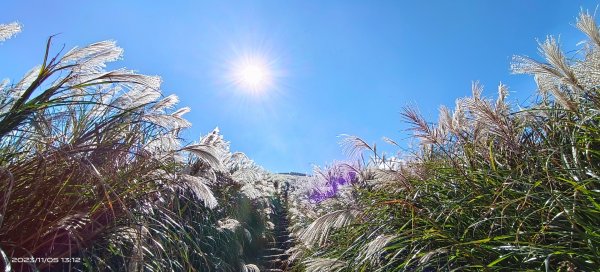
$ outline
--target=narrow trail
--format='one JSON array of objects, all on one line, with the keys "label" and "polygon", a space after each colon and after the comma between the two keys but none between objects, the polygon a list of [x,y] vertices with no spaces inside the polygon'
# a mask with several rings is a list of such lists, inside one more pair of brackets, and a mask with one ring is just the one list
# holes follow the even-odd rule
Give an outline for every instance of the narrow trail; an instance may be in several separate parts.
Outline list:
[{"label": "narrow trail", "polygon": [[273,272],[291,271],[292,264],[288,261],[290,256],[286,252],[293,244],[293,239],[290,234],[288,229],[289,225],[287,210],[287,189],[284,189],[282,193],[277,196],[273,201],[273,207],[274,211],[272,221],[274,225],[274,229],[272,235],[273,239],[268,243],[261,260],[264,270],[260,271]]}]

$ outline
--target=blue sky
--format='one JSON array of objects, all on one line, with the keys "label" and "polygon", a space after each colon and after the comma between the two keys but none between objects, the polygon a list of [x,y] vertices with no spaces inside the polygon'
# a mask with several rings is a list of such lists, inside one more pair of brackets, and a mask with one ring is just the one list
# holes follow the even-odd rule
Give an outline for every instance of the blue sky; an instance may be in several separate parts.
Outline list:
[{"label": "blue sky", "polygon": [[[509,85],[513,100],[524,101],[535,91],[530,77],[509,74],[510,59],[515,53],[537,57],[536,39],[543,39],[549,34],[560,35],[564,50],[573,50],[584,37],[573,26],[577,14],[581,8],[595,10],[598,1],[386,1],[172,1],[68,1],[47,1],[5,0],[1,5],[0,23],[19,21],[25,30],[15,38],[0,45],[0,77],[18,78],[41,61],[45,42],[49,35],[60,33],[53,44],[58,48],[63,45],[67,48],[113,38],[125,51],[124,59],[113,65],[163,77],[165,94],[176,93],[181,99],[180,106],[189,106],[193,111],[186,116],[194,125],[184,135],[190,142],[218,126],[235,150],[244,152],[267,169],[278,172],[287,171],[309,172],[313,164],[321,165],[345,158],[338,144],[340,134],[357,135],[389,152],[396,151],[379,140],[384,136],[407,143],[406,125],[400,119],[402,106],[416,105],[429,120],[436,121],[439,105],[453,105],[455,99],[469,95],[471,82],[478,79],[486,88],[485,95],[494,96],[499,81]],[[278,73],[275,86],[262,96],[248,95],[224,80],[230,64],[242,52],[258,52],[270,60]]]}]

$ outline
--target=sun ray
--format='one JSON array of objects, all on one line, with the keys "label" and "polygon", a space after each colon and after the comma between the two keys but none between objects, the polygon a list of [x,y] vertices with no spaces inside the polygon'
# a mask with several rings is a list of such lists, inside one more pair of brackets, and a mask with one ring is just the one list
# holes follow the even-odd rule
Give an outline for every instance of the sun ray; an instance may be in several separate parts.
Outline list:
[{"label": "sun ray", "polygon": [[274,87],[274,74],[272,62],[268,61],[267,58],[259,54],[254,54],[250,55],[248,54],[242,56],[232,63],[229,75],[229,81],[231,82],[239,89],[256,95],[261,94]]}]

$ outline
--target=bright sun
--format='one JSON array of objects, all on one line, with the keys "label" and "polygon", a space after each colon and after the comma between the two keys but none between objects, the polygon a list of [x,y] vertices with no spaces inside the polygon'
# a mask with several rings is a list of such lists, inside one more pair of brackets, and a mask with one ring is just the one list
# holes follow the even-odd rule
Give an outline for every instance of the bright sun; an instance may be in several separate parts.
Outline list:
[{"label": "bright sun", "polygon": [[266,60],[259,56],[246,56],[241,58],[233,64],[231,75],[231,81],[239,88],[256,94],[261,93],[273,86],[273,75],[272,68]]}]

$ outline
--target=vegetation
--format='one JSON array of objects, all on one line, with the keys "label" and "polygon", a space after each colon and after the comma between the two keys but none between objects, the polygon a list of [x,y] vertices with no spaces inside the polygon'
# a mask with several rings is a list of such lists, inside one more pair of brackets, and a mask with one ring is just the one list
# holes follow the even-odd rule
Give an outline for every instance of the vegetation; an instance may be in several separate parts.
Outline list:
[{"label": "vegetation", "polygon": [[[189,108],[173,109],[179,99],[173,95],[162,97],[160,90],[160,78],[138,74],[124,69],[105,71],[105,63],[119,59],[123,51],[110,41],[96,43],[64,53],[52,53],[52,37],[48,41],[41,65],[34,68],[14,85],[4,80],[0,87],[0,203],[0,252],[5,266],[16,271],[80,271],[162,271],[166,270],[189,271],[256,271],[256,250],[268,234],[269,197],[274,191],[269,175],[241,153],[232,153],[217,129],[194,144],[181,146],[179,133],[191,124],[182,117]],[[14,24],[0,25],[0,40],[5,40],[20,31],[20,25]]]},{"label": "vegetation", "polygon": [[472,97],[457,100],[454,111],[441,107],[438,125],[431,125],[412,108],[406,108],[403,114],[421,145],[413,154],[397,158],[387,158],[377,153],[374,147],[357,137],[347,136],[342,143],[352,155],[370,152],[370,160],[360,160],[359,167],[342,164],[332,166],[343,171],[358,171],[357,179],[340,189],[332,176],[316,175],[314,183],[337,192],[324,200],[311,201],[316,187],[296,186],[291,212],[295,212],[296,236],[302,243],[292,250],[306,271],[438,271],[471,270],[494,271],[525,270],[568,271],[592,271],[600,267],[600,234],[597,227],[600,222],[600,128],[600,77],[600,33],[593,17],[585,12],[578,17],[577,26],[590,40],[573,58],[566,58],[554,37],[550,37],[539,46],[545,61],[541,62],[525,57],[514,57],[513,72],[534,75],[540,99],[525,109],[514,110],[506,101],[508,88],[500,83],[497,99],[491,100],[482,97],[482,86],[474,82]]},{"label": "vegetation", "polygon": [[[482,97],[483,87],[474,82],[471,97],[458,99],[453,110],[441,106],[438,123],[430,124],[413,108],[405,108],[403,114],[420,144],[412,153],[389,158],[358,137],[346,135],[342,143],[351,161],[316,169],[314,176],[269,174],[240,152],[232,152],[217,128],[197,142],[183,145],[179,134],[191,124],[183,117],[189,108],[175,109],[178,97],[161,95],[159,78],[121,69],[107,71],[105,63],[118,60],[124,52],[110,40],[67,51],[54,52],[50,37],[40,66],[34,68],[15,84],[5,80],[0,85],[0,255],[6,271],[259,271],[267,244],[290,247],[284,224],[278,227],[280,241],[273,237],[273,207],[287,209],[295,243],[284,255],[295,261],[294,271],[502,271],[513,270],[592,271],[600,267],[600,102],[600,32],[592,16],[583,12],[575,24],[590,40],[569,59],[552,36],[539,45],[544,62],[525,57],[514,57],[513,72],[533,75],[538,87],[538,99],[524,109],[516,109],[507,102],[508,88],[500,83],[496,100]],[[21,30],[19,24],[0,25],[0,42],[8,39]]]}]

